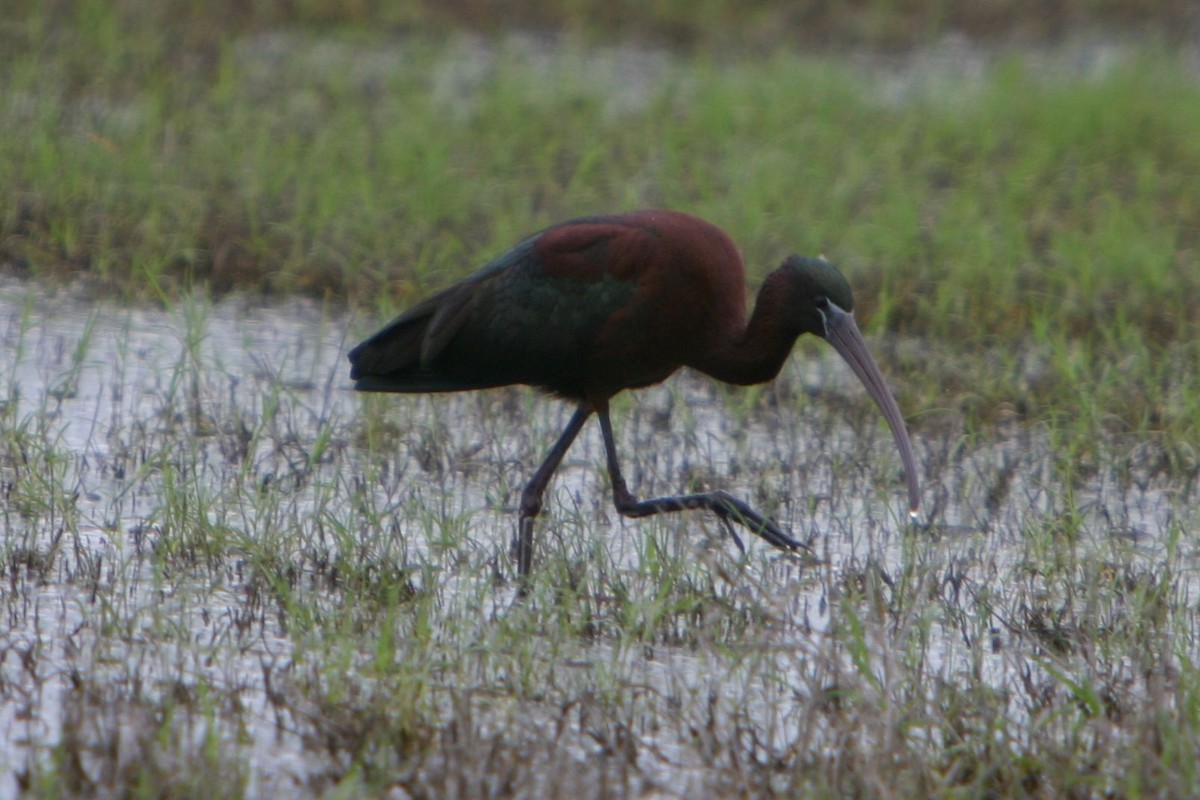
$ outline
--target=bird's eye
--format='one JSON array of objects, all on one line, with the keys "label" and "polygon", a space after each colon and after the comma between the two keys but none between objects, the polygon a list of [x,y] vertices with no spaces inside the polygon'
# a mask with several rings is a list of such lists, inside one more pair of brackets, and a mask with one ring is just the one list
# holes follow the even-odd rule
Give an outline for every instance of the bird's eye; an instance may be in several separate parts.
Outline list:
[{"label": "bird's eye", "polygon": [[827,297],[822,296],[817,298],[815,303],[817,308],[820,310],[825,310],[829,308],[830,303]]}]

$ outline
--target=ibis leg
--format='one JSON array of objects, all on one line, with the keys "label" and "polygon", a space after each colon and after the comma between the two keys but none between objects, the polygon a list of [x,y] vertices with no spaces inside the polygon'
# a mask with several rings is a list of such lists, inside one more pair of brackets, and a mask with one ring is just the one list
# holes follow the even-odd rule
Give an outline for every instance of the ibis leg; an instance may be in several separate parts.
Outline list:
[{"label": "ibis leg", "polygon": [[516,545],[520,595],[525,593],[532,565],[533,535],[535,519],[541,510],[544,492],[551,478],[559,466],[563,458],[591,413],[591,406],[582,403],[548,454],[522,492],[519,513],[519,527]]},{"label": "ibis leg", "polygon": [[[662,497],[640,501],[629,491],[621,474],[607,403],[596,403],[596,410],[600,422],[612,487],[614,504],[620,514],[634,519],[685,510],[706,509],[716,514],[731,531],[730,523],[737,523],[779,549],[791,552],[810,549],[807,545],[793,538],[772,520],[763,516],[742,501],[721,490],[704,493]],[[741,543],[735,535],[734,540],[740,547]]]}]

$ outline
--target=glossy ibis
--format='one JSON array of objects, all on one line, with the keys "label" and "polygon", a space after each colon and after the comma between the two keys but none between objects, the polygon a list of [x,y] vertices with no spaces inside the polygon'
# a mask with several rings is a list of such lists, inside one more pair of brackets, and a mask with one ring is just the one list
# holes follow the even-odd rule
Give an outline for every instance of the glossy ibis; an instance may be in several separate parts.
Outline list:
[{"label": "glossy ibis", "polygon": [[703,507],[715,513],[732,533],[731,522],[740,524],[782,550],[795,551],[805,547],[773,522],[722,490],[638,501],[622,479],[609,413],[609,399],[622,390],[659,383],[684,365],[731,384],[746,385],[769,381],[777,375],[799,334],[814,333],[832,344],[864,384],[888,421],[907,472],[909,510],[915,515],[920,499],[912,450],[900,412],[855,324],[851,289],[841,274],[825,260],[791,255],[764,281],[747,322],[743,263],[731,239],[718,227],[693,216],[667,210],[571,219],[527,238],[464,280],[413,306],[349,353],[355,390],[418,393],[472,390],[514,384],[530,385],[577,403],[576,413],[522,492],[516,550],[522,592],[531,570],[534,522],[550,479],[591,413],[599,417],[616,510],[630,518]]}]

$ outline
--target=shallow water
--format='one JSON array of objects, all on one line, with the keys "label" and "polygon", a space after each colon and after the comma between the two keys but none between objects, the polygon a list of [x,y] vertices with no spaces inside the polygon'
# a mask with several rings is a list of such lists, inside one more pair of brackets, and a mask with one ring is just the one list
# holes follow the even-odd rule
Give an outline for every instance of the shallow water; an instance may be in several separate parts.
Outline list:
[{"label": "shallow water", "polygon": [[[11,566],[14,551],[55,551],[54,567],[35,590],[22,590],[12,565],[0,673],[23,701],[0,704],[0,727],[10,745],[0,756],[0,796],[14,796],[14,773],[33,752],[40,758],[60,739],[70,707],[71,671],[80,670],[112,691],[114,698],[139,696],[147,679],[159,688],[209,685],[261,696],[264,661],[290,659],[291,644],[267,630],[250,644],[224,645],[241,604],[238,583],[160,572],[151,556],[155,541],[164,536],[164,497],[179,487],[163,485],[190,473],[214,499],[244,468],[231,456],[230,443],[243,434],[236,428],[262,416],[267,386],[295,393],[297,421],[353,413],[353,395],[329,387],[343,332],[323,323],[316,309],[304,304],[249,311],[233,303],[210,308],[198,302],[182,313],[100,307],[41,295],[16,285],[0,292],[0,378],[4,387],[5,436],[13,435],[0,469],[10,502],[26,483],[44,480],[29,493],[58,499],[59,509],[19,510],[11,501],[4,515],[4,549]],[[303,775],[300,751],[276,747],[277,732],[267,716],[248,715],[262,725],[246,739],[282,781],[293,768]],[[131,703],[114,718],[108,733],[119,741],[138,719],[138,707]],[[196,651],[164,636],[164,628],[176,630]],[[202,717],[184,725],[200,737],[205,721]],[[103,632],[115,624],[126,632],[117,638]],[[213,516],[227,515],[214,500]],[[275,458],[260,461],[267,470]]]},{"label": "shallow water", "polygon": [[[0,797],[16,796],[14,770],[47,754],[71,724],[73,675],[83,674],[110,693],[96,737],[133,737],[146,699],[169,693],[236,698],[243,733],[222,743],[250,763],[255,794],[300,784],[331,766],[305,742],[302,714],[281,707],[270,685],[296,672],[296,652],[311,646],[249,600],[256,548],[277,545],[314,587],[304,596],[317,609],[340,602],[337,588],[321,589],[318,549],[339,536],[364,543],[363,563],[398,564],[417,582],[433,582],[447,618],[486,620],[511,600],[511,583],[491,584],[490,571],[511,574],[508,551],[519,490],[571,411],[522,389],[437,397],[364,398],[349,390],[344,351],[372,326],[302,301],[265,307],[234,299],[214,305],[191,299],[174,311],[113,308],[42,295],[18,285],[0,289],[0,375],[6,443],[0,455],[7,585],[1,591],[6,624],[0,636],[0,729],[10,732],[0,756]],[[636,763],[642,786],[703,786],[710,755],[696,745],[696,725],[750,725],[767,749],[833,747],[833,731],[812,719],[832,675],[864,670],[840,644],[841,598],[849,585],[886,599],[896,581],[919,581],[949,609],[987,591],[995,614],[974,619],[971,631],[951,616],[914,620],[926,670],[941,682],[976,681],[1018,695],[1030,667],[1018,617],[1051,588],[1036,584],[1028,540],[1057,520],[1098,559],[1153,568],[1195,523],[1195,486],[1136,466],[1145,443],[1110,443],[1115,460],[1076,472],[1071,486],[1045,432],[1015,423],[976,443],[958,433],[918,432],[914,438],[931,529],[907,530],[899,465],[886,426],[830,349],[800,348],[783,376],[761,394],[727,391],[688,374],[619,402],[614,413],[627,480],[642,496],[720,486],[775,514],[801,537],[814,536],[815,561],[778,556],[748,535],[744,562],[711,516],[695,513],[625,523],[611,509],[597,425],[589,425],[562,466],[539,527],[538,560],[561,557],[636,580],[647,570],[647,539],[714,576],[718,592],[753,598],[775,622],[761,646],[707,650],[665,642],[651,651],[581,641],[564,661],[558,691],[590,691],[602,674],[646,708]],[[887,688],[896,648],[912,631],[868,624],[862,634],[880,692]],[[1175,601],[1189,606],[1196,594],[1194,546],[1186,542]],[[200,712],[177,722],[182,735],[201,741],[212,719]],[[484,688],[507,686],[514,676],[484,671]]]}]

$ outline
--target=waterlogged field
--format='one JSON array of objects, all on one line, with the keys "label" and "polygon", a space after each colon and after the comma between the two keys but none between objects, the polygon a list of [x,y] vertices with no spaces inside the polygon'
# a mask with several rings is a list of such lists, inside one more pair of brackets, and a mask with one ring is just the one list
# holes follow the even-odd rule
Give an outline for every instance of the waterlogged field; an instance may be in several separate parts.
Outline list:
[{"label": "waterlogged field", "polygon": [[941,791],[1124,793],[1138,784],[1180,797],[1192,786],[1197,737],[1197,468],[1178,469],[1154,442],[1113,436],[1085,456],[1062,451],[1048,426],[999,423],[983,435],[966,435],[949,423],[915,431],[930,530],[907,530],[898,462],[879,416],[829,348],[801,348],[780,380],[762,391],[727,392],[688,374],[618,405],[616,422],[631,481],[645,495],[726,486],[812,539],[815,557],[794,560],[750,538],[744,555],[704,513],[624,523],[611,511],[598,433],[589,429],[565,462],[539,529],[537,578],[531,601],[515,605],[509,547],[520,488],[565,420],[567,409],[519,389],[430,398],[364,398],[346,390],[344,333],[367,324],[302,301],[267,307],[189,298],[168,312],[81,305],[10,285],[0,296],[4,400],[0,460],[5,532],[0,672],[3,796],[100,792],[147,785],[174,795],[363,792],[410,796],[556,796],[841,793],[912,796]]},{"label": "waterlogged field", "polygon": [[[490,4],[139,3],[135,0],[46,4],[19,1],[0,35],[0,401],[0,797],[119,797],[1196,797],[1200,780],[1200,335],[1200,59],[1186,33],[1192,4],[1169,0],[1126,21],[1126,4],[878,4],[803,15],[795,4],[637,4],[646,24],[618,3],[595,17],[578,4],[507,4],[528,29],[506,29]],[[463,275],[520,237],[562,217],[660,205],[695,212],[726,228],[745,253],[752,284],[788,252],[825,253],[855,286],[858,318],[909,422],[920,467],[925,520],[909,525],[898,458],[879,413],[830,347],[804,341],[774,384],[734,391],[686,373],[613,404],[625,476],[641,497],[724,487],[812,543],[811,556],[787,557],[744,534],[744,552],[710,514],[690,513],[626,522],[613,512],[598,431],[590,424],[557,474],[538,525],[532,596],[516,603],[510,547],[520,491],[571,412],[520,387],[451,397],[365,397],[350,392],[345,351],[402,306]],[[984,44],[993,25],[1021,46]]]}]

